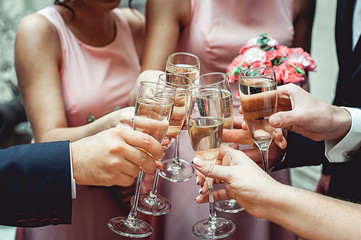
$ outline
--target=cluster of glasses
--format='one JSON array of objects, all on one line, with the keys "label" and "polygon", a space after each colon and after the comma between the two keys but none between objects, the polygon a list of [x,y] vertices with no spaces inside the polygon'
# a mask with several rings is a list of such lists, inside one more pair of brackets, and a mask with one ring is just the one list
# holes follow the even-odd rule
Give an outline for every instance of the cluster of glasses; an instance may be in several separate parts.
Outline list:
[{"label": "cluster of glasses", "polygon": [[[161,160],[164,166],[163,170],[156,170],[152,187],[149,194],[140,194],[141,185],[144,177],[144,170],[140,171],[137,180],[135,194],[131,200],[132,207],[127,217],[116,217],[109,220],[108,225],[114,232],[127,237],[138,238],[143,238],[152,234],[153,230],[151,225],[144,221],[137,218],[137,210],[148,215],[158,216],[166,214],[171,210],[171,204],[167,199],[156,192],[160,176],[172,182],[181,182],[189,180],[194,174],[194,169],[191,163],[179,157],[179,134],[183,127],[187,126],[191,143],[196,157],[215,164],[222,142],[222,133],[224,128],[233,129],[233,108],[232,95],[227,76],[223,73],[216,72],[200,75],[200,61],[194,54],[180,52],[171,54],[167,59],[166,73],[159,76],[158,82],[142,82],[137,95],[133,129],[149,134],[168,148],[175,143],[174,158]],[[255,142],[261,151],[264,162],[265,171],[268,171],[268,148],[273,138],[273,130],[268,124],[267,117],[276,110],[277,100],[274,96],[276,86],[274,72],[262,69],[255,69],[249,72],[244,71],[240,72],[240,98],[244,114],[244,118]],[[235,231],[235,225],[231,220],[217,217],[216,210],[230,213],[234,213],[244,210],[235,200],[214,202],[213,193],[213,179],[206,178],[209,190],[209,217],[194,224],[193,232],[196,236],[209,239],[218,239],[227,237]],[[266,92],[270,93],[263,97]]]}]

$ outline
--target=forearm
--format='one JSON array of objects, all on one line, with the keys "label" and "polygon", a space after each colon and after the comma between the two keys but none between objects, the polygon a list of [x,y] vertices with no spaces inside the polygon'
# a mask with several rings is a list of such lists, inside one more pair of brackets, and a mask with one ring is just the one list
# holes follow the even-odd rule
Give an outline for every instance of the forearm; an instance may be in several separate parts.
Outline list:
[{"label": "forearm", "polygon": [[93,122],[88,124],[77,127],[71,127],[55,128],[49,131],[40,137],[39,138],[35,136],[36,138],[35,137],[36,142],[42,142],[57,141],[68,140],[72,142],[80,139],[86,137],[90,136],[110,128],[114,127],[110,120],[109,121],[108,117],[102,117],[104,118],[100,118]]},{"label": "forearm", "polygon": [[339,200],[328,197],[315,193],[285,185],[280,184],[278,189],[273,189],[268,198],[264,201],[262,217],[278,224],[286,228],[300,236],[307,239],[315,239],[319,240],[324,239],[359,239],[361,236],[361,230],[359,224],[361,217],[361,209],[360,205]]}]

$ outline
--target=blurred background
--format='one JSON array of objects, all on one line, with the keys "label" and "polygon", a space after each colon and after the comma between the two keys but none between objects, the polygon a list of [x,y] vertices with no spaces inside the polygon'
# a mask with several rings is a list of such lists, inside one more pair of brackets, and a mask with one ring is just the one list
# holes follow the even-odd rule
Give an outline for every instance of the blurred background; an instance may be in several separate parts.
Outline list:
[{"label": "blurred background", "polygon": [[[315,18],[312,36],[313,35],[311,55],[314,58],[317,65],[317,73],[310,72],[310,79],[311,93],[327,103],[332,103],[334,96],[338,70],[334,37],[334,30],[336,7],[336,0],[330,0],[326,1],[317,1]],[[14,65],[14,44],[17,27],[21,19],[26,15],[34,12],[46,6],[54,4],[52,0],[11,0],[13,1],[0,0],[0,103],[11,100],[17,93],[17,80]],[[320,176],[320,166],[291,169],[291,181],[294,186],[307,189],[313,191],[316,189],[317,182]],[[0,148],[5,148],[14,144],[28,143],[31,139],[31,132],[29,124],[26,121],[17,125],[13,130],[13,134],[9,137],[5,139],[0,138]],[[10,227],[0,226],[0,240],[15,240],[15,228]],[[132,7],[144,13],[146,0],[132,0]],[[123,0],[120,7],[128,6],[128,0]]]}]

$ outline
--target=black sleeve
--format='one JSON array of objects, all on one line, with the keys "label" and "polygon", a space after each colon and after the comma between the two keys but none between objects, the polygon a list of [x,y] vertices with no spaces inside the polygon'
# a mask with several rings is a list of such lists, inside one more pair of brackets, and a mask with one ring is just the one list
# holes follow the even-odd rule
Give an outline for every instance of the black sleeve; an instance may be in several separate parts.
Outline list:
[{"label": "black sleeve", "polygon": [[69,224],[71,221],[71,210],[72,204],[71,189],[70,156],[69,141],[64,141],[60,142],[55,142],[19,145],[4,150],[0,150],[0,189],[1,193],[0,204],[0,225],[5,225],[27,227],[35,227],[53,224]]}]

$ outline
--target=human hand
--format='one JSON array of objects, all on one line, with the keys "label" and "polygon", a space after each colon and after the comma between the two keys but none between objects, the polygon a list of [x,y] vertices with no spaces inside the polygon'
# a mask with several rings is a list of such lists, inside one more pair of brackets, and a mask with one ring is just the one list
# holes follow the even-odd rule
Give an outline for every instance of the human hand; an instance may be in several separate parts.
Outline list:
[{"label": "human hand", "polygon": [[[251,214],[256,217],[262,217],[262,202],[274,191],[276,191],[280,184],[271,177],[259,167],[241,151],[238,151],[226,146],[222,146],[217,160],[221,162],[223,166],[212,164],[198,159],[194,159],[193,164],[198,171],[208,177],[223,181],[226,186],[226,191],[223,189],[214,190],[213,193],[215,201],[233,198]],[[200,195],[195,199],[197,203],[203,203],[208,202],[208,193],[204,195]]]},{"label": "human hand", "polygon": [[325,140],[338,140],[344,137],[348,132],[351,126],[351,117],[347,110],[327,104],[323,102],[301,88],[293,84],[287,84],[277,88],[278,96],[278,106],[279,112],[276,113],[270,116],[269,122],[272,126],[290,130],[316,141]]},{"label": "human hand", "polygon": [[149,173],[154,171],[156,167],[156,159],[160,159],[163,155],[163,149],[160,143],[150,136],[146,134],[127,128],[118,127],[109,129],[92,136],[81,139],[72,143],[71,148],[72,153],[74,177],[77,184],[84,185],[93,185],[110,186],[114,185],[125,186],[130,186],[134,181],[140,171],[140,167]]},{"label": "human hand", "polygon": [[253,140],[248,130],[246,129],[242,129],[243,120],[243,116],[234,116],[233,119],[233,129],[223,129],[222,140],[222,142],[229,143],[235,143],[245,145],[253,144]]}]

